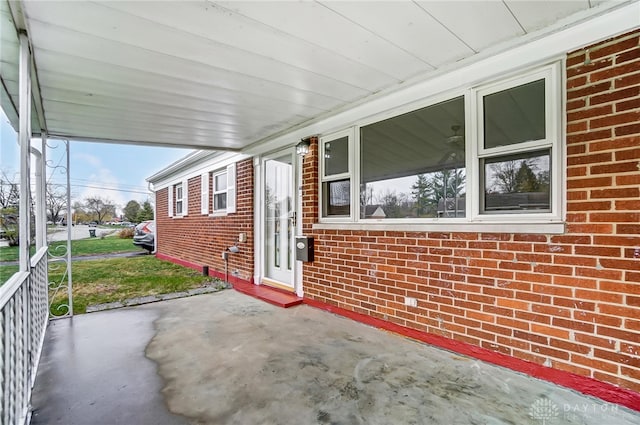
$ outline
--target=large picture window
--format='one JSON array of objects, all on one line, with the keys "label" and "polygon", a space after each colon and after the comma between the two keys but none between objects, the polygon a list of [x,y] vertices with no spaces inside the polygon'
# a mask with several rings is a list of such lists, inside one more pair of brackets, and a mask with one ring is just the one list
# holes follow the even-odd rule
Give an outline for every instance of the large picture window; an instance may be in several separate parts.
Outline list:
[{"label": "large picture window", "polygon": [[458,91],[456,96],[442,99],[406,112],[354,127],[358,138],[350,137],[351,130],[320,138],[321,221],[376,223],[386,222],[449,223],[512,221],[548,223],[561,220],[561,152],[560,111],[561,89],[559,64],[553,64],[519,76]]},{"label": "large picture window", "polygon": [[401,218],[465,217],[464,203],[466,174],[465,165],[465,142],[464,138],[465,120],[464,97],[457,98],[365,126],[360,129],[360,219]]}]

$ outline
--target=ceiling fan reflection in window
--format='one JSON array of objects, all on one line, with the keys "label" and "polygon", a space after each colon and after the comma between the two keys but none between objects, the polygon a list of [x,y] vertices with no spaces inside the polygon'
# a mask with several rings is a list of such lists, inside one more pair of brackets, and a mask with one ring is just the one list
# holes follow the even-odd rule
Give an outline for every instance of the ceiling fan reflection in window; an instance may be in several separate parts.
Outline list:
[{"label": "ceiling fan reflection in window", "polygon": [[461,125],[452,125],[451,128],[453,134],[447,137],[444,141],[447,147],[445,153],[438,162],[439,166],[450,163],[460,163],[464,164],[464,158],[465,144],[464,135],[457,133],[461,130]]}]

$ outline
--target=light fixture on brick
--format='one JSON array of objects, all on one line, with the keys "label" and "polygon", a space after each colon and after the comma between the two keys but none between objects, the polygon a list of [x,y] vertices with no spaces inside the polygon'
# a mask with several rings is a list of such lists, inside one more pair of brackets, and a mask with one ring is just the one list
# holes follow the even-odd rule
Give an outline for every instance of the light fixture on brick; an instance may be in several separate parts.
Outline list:
[{"label": "light fixture on brick", "polygon": [[296,146],[296,154],[304,157],[305,155],[309,153],[310,143],[310,139],[306,138],[308,139],[302,139]]}]

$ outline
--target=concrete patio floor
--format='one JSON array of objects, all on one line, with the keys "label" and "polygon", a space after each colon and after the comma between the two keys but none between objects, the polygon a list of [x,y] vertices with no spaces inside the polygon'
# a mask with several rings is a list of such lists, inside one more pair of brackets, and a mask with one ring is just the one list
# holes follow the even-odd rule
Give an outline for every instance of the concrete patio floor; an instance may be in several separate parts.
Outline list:
[{"label": "concrete patio floor", "polygon": [[97,425],[108,424],[145,425],[202,424],[461,424],[523,424],[640,425],[640,414],[515,372],[417,342],[306,306],[282,309],[230,290],[222,292],[79,316],[50,323],[33,398],[33,424]]}]

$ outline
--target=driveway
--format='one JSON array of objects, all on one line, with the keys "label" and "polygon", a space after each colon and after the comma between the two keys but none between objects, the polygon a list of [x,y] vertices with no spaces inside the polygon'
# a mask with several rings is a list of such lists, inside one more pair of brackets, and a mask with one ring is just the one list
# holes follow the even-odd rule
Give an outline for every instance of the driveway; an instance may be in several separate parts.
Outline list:
[{"label": "driveway", "polygon": [[229,289],[223,292],[163,302],[144,306],[85,315],[51,322],[34,393],[34,424],[43,424],[335,424],[413,424],[472,425],[540,424],[635,425],[640,424],[640,414],[512,371],[417,342],[306,306],[282,310]]}]

